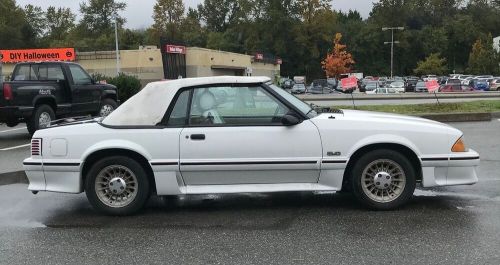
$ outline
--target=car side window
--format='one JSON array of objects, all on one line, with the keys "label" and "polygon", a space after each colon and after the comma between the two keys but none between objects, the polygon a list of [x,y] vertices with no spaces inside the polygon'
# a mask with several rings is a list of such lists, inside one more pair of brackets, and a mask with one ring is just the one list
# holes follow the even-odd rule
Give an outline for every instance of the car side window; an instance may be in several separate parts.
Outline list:
[{"label": "car side window", "polygon": [[73,83],[76,85],[84,85],[91,84],[91,78],[87,74],[80,66],[76,65],[69,65],[69,67],[71,74],[73,78]]},{"label": "car side window", "polygon": [[180,126],[185,125],[187,113],[189,97],[190,95],[190,90],[185,90],[178,96],[175,104],[172,110],[168,119],[167,126]]},{"label": "car side window", "polygon": [[198,88],[194,89],[191,104],[189,120],[189,125],[218,126],[261,125],[276,125],[281,124],[281,117],[290,110],[270,94],[263,88],[259,86],[251,87],[222,87],[214,87]]},{"label": "car side window", "polygon": [[34,81],[38,80],[36,75],[32,67],[33,66],[29,64],[19,65],[17,72],[16,72],[14,77],[13,80],[18,81],[27,81],[29,80]]},{"label": "car side window", "polygon": [[50,64],[46,65],[40,65],[38,68],[38,79],[41,80],[64,80],[65,78],[62,69],[60,65],[53,65]]}]

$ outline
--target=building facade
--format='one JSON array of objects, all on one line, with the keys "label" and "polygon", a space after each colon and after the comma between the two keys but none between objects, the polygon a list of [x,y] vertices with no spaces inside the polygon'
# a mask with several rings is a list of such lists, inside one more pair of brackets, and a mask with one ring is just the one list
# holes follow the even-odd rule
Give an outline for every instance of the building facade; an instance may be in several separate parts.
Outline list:
[{"label": "building facade", "polygon": [[[254,59],[254,56],[194,47],[186,47],[185,55],[186,61],[186,77],[200,77],[226,75],[235,75],[242,76],[246,75],[259,76],[267,76],[273,79],[280,74],[280,64],[260,61]],[[127,74],[137,76],[143,85],[149,82],[156,81],[164,79],[164,71],[161,50],[154,46],[142,46],[137,50],[119,50],[120,61],[119,66],[119,71]],[[95,73],[113,77],[117,75],[116,55],[115,51],[97,51],[95,52],[76,52],[76,57],[75,62],[78,63],[91,74]],[[14,63],[3,63],[3,73],[8,76],[11,74],[15,65]]]}]

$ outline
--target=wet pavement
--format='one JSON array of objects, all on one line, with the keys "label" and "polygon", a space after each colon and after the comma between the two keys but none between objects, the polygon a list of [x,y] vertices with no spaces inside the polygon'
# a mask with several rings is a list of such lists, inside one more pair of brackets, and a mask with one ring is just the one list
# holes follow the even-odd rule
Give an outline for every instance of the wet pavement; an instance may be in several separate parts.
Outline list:
[{"label": "wet pavement", "polygon": [[293,193],[152,197],[146,209],[138,215],[127,217],[112,217],[97,215],[90,207],[84,194],[76,195],[48,193],[31,194],[24,184],[0,186],[0,264],[198,264],[431,264],[500,264],[500,141],[500,120],[489,122],[451,124],[464,131],[467,144],[481,154],[480,182],[475,185],[417,190],[411,202],[398,211],[377,212],[364,209],[348,194],[317,193]]},{"label": "wet pavement", "polygon": [[22,162],[25,158],[29,156],[30,146],[29,146],[31,138],[24,124],[19,125],[14,127],[8,127],[4,124],[0,124],[0,174],[2,173],[15,171],[22,170]]}]

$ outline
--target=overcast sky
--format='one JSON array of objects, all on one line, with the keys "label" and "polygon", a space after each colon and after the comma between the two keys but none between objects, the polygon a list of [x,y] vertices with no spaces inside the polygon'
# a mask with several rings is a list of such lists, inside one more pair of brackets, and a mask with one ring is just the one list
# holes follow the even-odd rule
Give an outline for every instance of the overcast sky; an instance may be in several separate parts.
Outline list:
[{"label": "overcast sky", "polygon": [[[153,23],[152,15],[153,11],[153,6],[157,0],[136,0],[130,1],[122,0],[122,2],[127,2],[127,9],[121,13],[127,20],[126,27],[131,28],[145,28],[149,26]],[[355,9],[359,11],[364,18],[366,18],[372,8],[373,4],[372,2],[378,2],[378,0],[333,0],[332,3],[333,7],[338,10],[347,11],[350,9]],[[69,7],[77,14],[81,0],[45,0],[41,1],[27,0],[17,0],[17,4],[23,6],[30,4],[41,6],[45,9],[49,6],[64,7]],[[195,7],[204,0],[183,0],[187,8],[188,7]]]}]

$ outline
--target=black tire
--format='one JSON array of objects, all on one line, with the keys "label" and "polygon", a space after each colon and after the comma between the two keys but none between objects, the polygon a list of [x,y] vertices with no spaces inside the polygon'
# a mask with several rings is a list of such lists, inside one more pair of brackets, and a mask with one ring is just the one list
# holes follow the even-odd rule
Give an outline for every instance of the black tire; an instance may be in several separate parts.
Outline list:
[{"label": "black tire", "polygon": [[34,134],[36,130],[40,129],[40,118],[42,115],[47,115],[49,116],[51,121],[55,120],[55,113],[53,109],[48,105],[42,104],[44,105],[37,105],[35,109],[32,116],[27,120],[27,126],[28,132],[32,135]]},{"label": "black tire", "polygon": [[[108,106],[112,108],[112,111],[114,111],[118,106],[117,102],[114,100],[110,98],[106,98],[102,100],[100,105],[99,110],[95,115],[98,116],[102,116],[101,114],[104,107]],[[106,115],[105,116],[109,115],[109,113]]]},{"label": "black tire", "polygon": [[[97,162],[90,168],[85,180],[85,189],[86,195],[93,208],[99,212],[109,215],[130,215],[135,213],[142,209],[150,195],[150,183],[145,169],[136,161],[128,157],[121,156],[105,157]],[[137,180],[136,188],[137,192],[134,199],[129,202],[128,204],[121,207],[112,207],[105,204],[98,196],[95,185],[98,175],[101,171],[110,166],[122,166],[130,170],[135,176]]]},{"label": "black tire", "polygon": [[[355,196],[361,203],[370,208],[376,210],[389,210],[396,209],[410,200],[414,192],[416,184],[415,169],[407,158],[400,153],[392,150],[384,149],[371,151],[365,154],[357,161],[353,168],[351,182],[352,190]],[[362,187],[362,176],[365,169],[373,162],[378,160],[382,160],[395,162],[402,170],[404,174],[406,182],[403,189],[396,198],[391,201],[385,202],[381,202],[369,197]],[[390,176],[392,182],[394,176]]]}]

